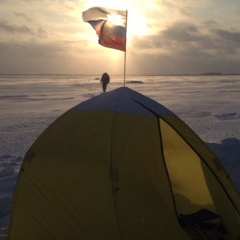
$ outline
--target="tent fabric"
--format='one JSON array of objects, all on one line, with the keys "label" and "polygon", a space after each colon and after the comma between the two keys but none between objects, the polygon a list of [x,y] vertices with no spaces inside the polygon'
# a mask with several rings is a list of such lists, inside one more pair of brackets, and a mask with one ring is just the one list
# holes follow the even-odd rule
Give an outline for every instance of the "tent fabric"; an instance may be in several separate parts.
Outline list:
[{"label": "tent fabric", "polygon": [[114,91],[111,91],[104,94],[99,95],[79,104],[72,109],[74,111],[112,111],[123,114],[140,115],[150,116],[154,116],[158,115],[160,116],[173,115],[173,113],[169,110],[155,101],[141,94],[126,87],[121,87]]},{"label": "tent fabric", "polygon": [[[20,171],[15,195],[9,232],[9,240],[71,239],[98,240],[147,240],[164,239],[168,240],[181,239],[205,239],[240,239],[240,200],[239,195],[218,159],[192,130],[174,114],[163,106],[145,96],[126,87],[122,87],[92,98],[74,107],[60,117],[43,132],[26,154]],[[210,216],[217,218],[210,221]],[[209,228],[210,224],[215,227]]]}]

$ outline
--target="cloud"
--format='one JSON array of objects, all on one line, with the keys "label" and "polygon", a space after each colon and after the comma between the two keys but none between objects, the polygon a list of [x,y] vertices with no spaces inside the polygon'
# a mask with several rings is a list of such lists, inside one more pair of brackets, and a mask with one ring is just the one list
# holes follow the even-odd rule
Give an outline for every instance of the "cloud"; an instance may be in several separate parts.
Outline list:
[{"label": "cloud", "polygon": [[[240,30],[237,24],[240,15],[236,14],[238,8],[232,7],[240,4],[228,4],[222,0],[217,4],[208,0],[197,1],[189,0],[151,0],[144,5],[132,0],[135,5],[140,17],[146,18],[148,28],[147,35],[141,37],[137,36],[128,40],[128,46],[127,55],[129,72],[136,73],[160,74],[181,73],[198,73],[210,71],[225,72],[237,72],[238,64],[240,57]],[[0,52],[4,59],[0,59],[0,73],[11,66],[16,70],[37,72],[41,69],[46,72],[72,71],[77,72],[91,70],[97,71],[102,68],[109,67],[113,68],[120,64],[113,59],[118,55],[114,51],[102,47],[97,44],[97,37],[87,24],[82,22],[81,13],[91,1],[66,1],[58,0],[54,1],[44,0],[22,0],[0,1]],[[131,14],[129,10],[129,20]]]},{"label": "cloud", "polygon": [[225,42],[226,42],[230,45],[234,45],[236,47],[240,48],[240,31],[238,32],[234,31],[230,31],[222,29],[212,29],[212,32],[221,39]]},{"label": "cloud", "polygon": [[0,19],[0,30],[8,33],[15,34],[15,33],[20,34],[18,33],[23,34],[31,34],[32,32],[32,30],[28,27],[24,25],[20,25],[12,24],[2,19]]},{"label": "cloud", "polygon": [[[99,71],[102,69],[103,63],[100,63],[101,56],[100,54],[96,54],[97,50],[95,48],[95,54],[89,52],[89,49],[84,46],[81,46],[81,43],[72,41],[51,41],[43,42],[32,40],[33,41],[19,42],[15,41],[9,42],[0,42],[0,50],[1,54],[0,63],[0,73],[63,73],[61,74],[70,73],[88,73],[94,70]],[[95,66],[89,64],[89,60],[91,60],[91,63],[95,63]],[[106,62],[106,64],[110,64]]]},{"label": "cloud", "polygon": [[178,22],[174,23],[166,29],[161,32],[161,37],[170,41],[184,42],[188,42],[199,41],[201,38],[201,34],[199,31],[198,25],[197,27],[196,25],[186,22]]},{"label": "cloud", "polygon": [[193,14],[191,14],[191,12],[185,8],[181,8],[180,7],[179,12],[183,17],[192,18],[193,18]]},{"label": "cloud", "polygon": [[29,15],[29,14],[22,12],[14,12],[14,15],[18,18],[26,20],[28,22],[33,22],[34,20],[34,18],[30,16]]},{"label": "cloud", "polygon": [[[170,74],[171,72],[184,73],[199,73],[211,71],[222,72],[224,73],[239,72],[238,64],[240,57],[240,31],[234,31],[221,28],[217,22],[209,21],[197,24],[181,21],[176,21],[164,27],[166,28],[154,35],[150,35],[144,38],[135,38],[128,51],[132,52],[131,61],[133,65],[135,61],[137,66],[141,66],[141,71],[152,72],[156,71],[160,74]],[[144,60],[139,60],[140,58]]]},{"label": "cloud", "polygon": [[[195,54],[208,56],[217,55],[221,53],[230,54],[238,53],[240,50],[240,32],[220,29],[217,24],[213,22],[207,26],[206,24],[200,25],[195,24],[186,22],[179,21],[173,23],[158,33],[158,34],[146,37],[145,39],[135,38],[135,44],[132,44],[138,48],[148,50],[152,48],[159,51],[160,54],[163,50],[167,52],[174,54],[179,54],[184,55]],[[155,55],[159,54],[156,50]]]}]

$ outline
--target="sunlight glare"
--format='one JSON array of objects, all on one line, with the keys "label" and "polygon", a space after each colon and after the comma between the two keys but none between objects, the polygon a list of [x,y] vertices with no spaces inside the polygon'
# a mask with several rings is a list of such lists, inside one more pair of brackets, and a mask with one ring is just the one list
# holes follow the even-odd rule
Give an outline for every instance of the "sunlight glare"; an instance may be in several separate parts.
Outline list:
[{"label": "sunlight glare", "polygon": [[125,19],[123,19],[120,15],[114,14],[112,15],[108,15],[108,17],[109,21],[115,25],[125,25]]},{"label": "sunlight glare", "polygon": [[113,9],[122,10],[126,10],[128,5],[128,1],[126,0],[117,1],[101,0],[102,1],[96,0],[89,0],[86,6],[87,8],[94,7],[100,7]]},{"label": "sunlight glare", "polygon": [[[123,10],[123,11],[127,10],[128,12],[127,33],[127,37],[129,41],[133,36],[143,36],[149,34],[150,30],[147,23],[147,20],[144,15],[144,8],[139,8],[139,4],[137,8],[134,4],[133,5],[134,1],[126,0],[116,1],[102,0],[100,3],[99,0],[89,0],[88,3],[87,8],[93,7],[96,6],[108,8],[112,9]],[[121,26],[124,20],[120,17],[111,16],[111,20],[115,21],[116,23],[120,23]]]},{"label": "sunlight glare", "polygon": [[147,24],[147,20],[144,16],[140,11],[136,9],[130,8],[128,11],[128,18],[127,35],[128,39],[132,39],[130,38],[134,36],[143,36],[148,34],[149,32],[149,30]]}]

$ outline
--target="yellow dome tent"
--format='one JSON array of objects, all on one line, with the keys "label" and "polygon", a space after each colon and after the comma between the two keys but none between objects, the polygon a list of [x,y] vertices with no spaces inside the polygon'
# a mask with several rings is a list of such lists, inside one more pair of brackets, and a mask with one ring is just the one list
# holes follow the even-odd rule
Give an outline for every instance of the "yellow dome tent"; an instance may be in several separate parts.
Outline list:
[{"label": "yellow dome tent", "polygon": [[14,201],[9,231],[9,240],[64,240],[68,239],[77,240],[150,240],[229,239],[235,240],[240,239],[240,198],[219,160],[190,128],[174,114],[163,106],[143,95],[126,87],[123,87],[94,97],[74,107],[59,118],[46,129],[27,152],[20,170]]}]

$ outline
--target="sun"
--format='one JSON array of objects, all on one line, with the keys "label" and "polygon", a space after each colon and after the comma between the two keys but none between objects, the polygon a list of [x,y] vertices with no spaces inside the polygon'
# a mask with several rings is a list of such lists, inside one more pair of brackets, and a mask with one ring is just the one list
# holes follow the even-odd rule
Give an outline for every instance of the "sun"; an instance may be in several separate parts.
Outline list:
[{"label": "sun", "polygon": [[127,23],[127,38],[130,39],[135,36],[137,36],[141,37],[146,35],[149,34],[150,29],[149,29],[147,24],[147,20],[144,16],[139,10],[129,8],[131,9],[128,10]]},{"label": "sun", "polygon": [[126,25],[126,21],[127,19],[127,38],[130,39],[134,36],[142,36],[147,35],[149,30],[147,26],[147,22],[146,20],[140,12],[135,10],[126,10],[126,12],[127,16],[125,21],[122,16],[116,14],[110,15],[108,15],[108,18],[110,22],[116,25]]}]

